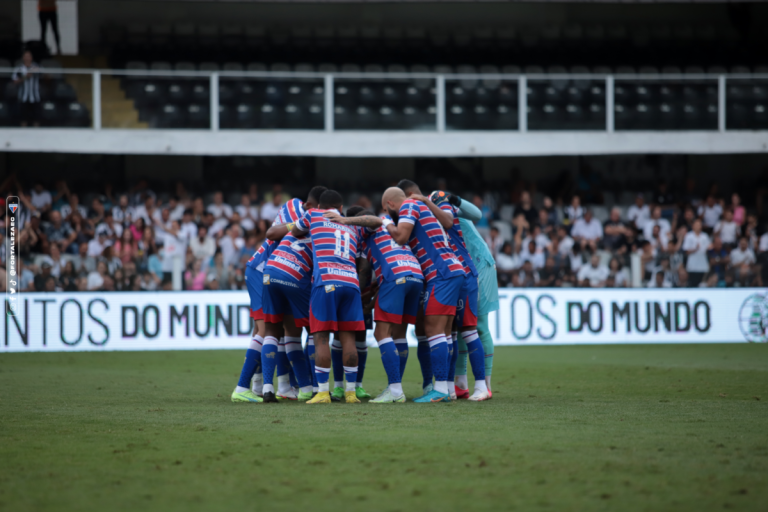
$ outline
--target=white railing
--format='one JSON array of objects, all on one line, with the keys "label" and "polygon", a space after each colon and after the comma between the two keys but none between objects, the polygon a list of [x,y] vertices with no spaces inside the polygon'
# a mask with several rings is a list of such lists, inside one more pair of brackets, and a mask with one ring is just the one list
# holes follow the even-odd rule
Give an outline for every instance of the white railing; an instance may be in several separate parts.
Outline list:
[{"label": "white railing", "polygon": [[[446,81],[474,80],[479,81],[516,81],[518,89],[518,132],[528,132],[528,84],[532,81],[579,81],[602,82],[605,89],[605,132],[615,132],[615,81],[639,82],[646,81],[677,83],[684,82],[710,82],[717,87],[718,98],[717,105],[718,117],[716,131],[725,132],[727,128],[726,119],[726,87],[729,80],[768,80],[768,74],[554,74],[468,74],[339,72],[335,73],[256,71],[195,71],[139,70],[52,69],[46,68],[41,72],[51,75],[91,75],[93,91],[92,98],[92,126],[94,130],[102,130],[101,76],[153,78],[196,78],[209,80],[210,130],[219,131],[219,84],[222,79],[316,79],[324,84],[324,131],[334,132],[334,84],[337,79],[347,80],[384,81],[393,80],[402,81],[434,80],[436,117],[435,126],[437,132],[444,132],[446,128]],[[0,76],[9,75],[14,71],[10,68],[0,68]]]}]

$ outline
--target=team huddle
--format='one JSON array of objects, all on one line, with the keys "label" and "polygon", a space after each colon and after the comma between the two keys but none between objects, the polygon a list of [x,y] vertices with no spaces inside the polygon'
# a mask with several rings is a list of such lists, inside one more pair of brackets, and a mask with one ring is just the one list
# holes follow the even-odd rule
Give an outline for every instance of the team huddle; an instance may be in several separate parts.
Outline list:
[{"label": "team huddle", "polygon": [[[493,344],[488,325],[488,314],[498,308],[495,261],[473,224],[481,215],[475,205],[440,190],[425,198],[416,184],[406,179],[382,194],[382,217],[355,205],[343,214],[342,195],[319,185],[311,189],[305,202],[295,198],[282,205],[265,241],[248,262],[245,275],[255,327],[238,383],[232,395],[232,402],[276,402],[280,400],[299,400],[314,404],[337,402],[359,403],[361,398],[372,398],[362,386],[367,357],[366,329],[373,329],[389,384],[371,403],[405,403],[402,382],[409,354],[405,331],[414,324],[418,342],[417,354],[423,380],[423,395],[413,401],[419,403],[445,402],[463,398],[478,402],[491,398],[490,378],[493,358]],[[467,377],[467,358],[475,379],[474,391],[470,395]],[[302,332],[308,329],[307,346],[302,347]],[[279,387],[273,387],[275,370]],[[334,385],[330,387],[331,369]]]}]

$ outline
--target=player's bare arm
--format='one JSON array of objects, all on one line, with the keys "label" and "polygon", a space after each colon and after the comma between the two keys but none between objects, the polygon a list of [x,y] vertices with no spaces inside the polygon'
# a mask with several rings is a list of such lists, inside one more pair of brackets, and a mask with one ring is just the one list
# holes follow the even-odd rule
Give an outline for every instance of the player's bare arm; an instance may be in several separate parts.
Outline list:
[{"label": "player's bare arm", "polygon": [[452,215],[435,204],[427,197],[419,194],[412,194],[410,198],[423,202],[430,210],[444,229],[450,229],[453,225],[454,220]]},{"label": "player's bare arm", "polygon": [[270,240],[277,241],[282,240],[289,232],[290,234],[296,223],[292,223],[278,224],[273,225],[267,230],[266,234],[266,238]]},{"label": "player's bare arm", "polygon": [[328,211],[323,214],[323,216],[333,222],[344,225],[350,225],[371,228],[377,228],[383,225],[382,219],[370,215],[350,217],[343,217],[338,212],[332,211]]}]

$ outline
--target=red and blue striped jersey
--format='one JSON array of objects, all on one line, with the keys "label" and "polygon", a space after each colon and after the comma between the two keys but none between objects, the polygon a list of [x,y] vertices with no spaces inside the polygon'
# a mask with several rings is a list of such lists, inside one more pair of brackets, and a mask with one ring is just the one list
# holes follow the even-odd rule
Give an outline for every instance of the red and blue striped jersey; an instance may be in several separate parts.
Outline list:
[{"label": "red and blue striped jersey", "polygon": [[[293,198],[281,206],[278,214],[272,224],[283,224],[297,221],[304,213],[303,202],[299,199]],[[246,265],[248,267],[254,268],[259,271],[263,272],[265,265],[272,253],[279,244],[279,242],[270,240],[265,240],[259,248],[248,261]]]},{"label": "red and blue striped jersey", "polygon": [[274,250],[268,260],[264,271],[271,274],[275,272],[279,273],[303,286],[307,286],[311,285],[312,275],[313,257],[311,239],[307,237],[296,238],[291,233],[285,236]]},{"label": "red and blue striped jersey", "polygon": [[360,227],[343,225],[332,222],[322,215],[329,210],[313,209],[307,211],[296,223],[296,227],[303,232],[308,232],[312,242],[313,257],[314,261],[313,269],[314,287],[334,285],[356,287],[359,291],[359,283],[356,265],[356,257],[358,253],[358,248],[366,230]]},{"label": "red and blue striped jersey", "polygon": [[[411,277],[423,279],[420,263],[413,254],[409,246],[401,246],[397,244],[383,225],[373,233],[366,236],[362,243],[362,251],[366,258],[370,261],[379,284],[385,281],[394,281],[403,277]],[[389,219],[389,215],[383,215],[382,219]]]},{"label": "red and blue striped jersey", "polygon": [[399,222],[406,222],[414,225],[409,242],[410,247],[421,265],[422,272],[427,282],[439,276],[444,279],[464,275],[463,267],[451,248],[448,236],[436,218],[424,203],[411,199],[406,199],[402,204],[399,211]]},{"label": "red and blue striped jersey", "polygon": [[453,226],[447,231],[452,249],[461,263],[466,274],[471,274],[476,277],[479,275],[466,246],[461,228],[457,209],[445,200],[440,206],[441,209],[451,214],[453,218]]}]

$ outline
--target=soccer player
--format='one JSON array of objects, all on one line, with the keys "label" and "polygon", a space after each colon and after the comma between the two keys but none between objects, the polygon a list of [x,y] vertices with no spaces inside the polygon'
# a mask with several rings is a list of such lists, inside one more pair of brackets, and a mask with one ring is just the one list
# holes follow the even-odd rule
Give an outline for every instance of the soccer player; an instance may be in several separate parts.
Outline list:
[{"label": "soccer player", "polygon": [[[361,403],[356,394],[357,369],[358,360],[354,333],[365,329],[356,262],[358,247],[365,231],[363,227],[343,225],[341,194],[327,189],[320,198],[318,209],[309,209],[297,222],[291,233],[297,237],[309,234],[313,248],[313,284],[310,302],[310,329],[314,337],[316,361],[315,370],[319,388],[316,396],[306,403],[312,404],[331,403],[328,383],[331,360],[329,341],[330,333],[337,332],[342,345],[346,382],[345,399],[347,403]],[[360,223],[367,228],[378,228],[383,223],[379,218],[370,217],[358,217],[365,221]]]},{"label": "soccer player", "polygon": [[[380,349],[382,361],[388,380],[388,387],[370,403],[402,403],[406,401],[402,386],[401,356],[393,338],[400,329],[403,324],[415,324],[418,311],[420,298],[424,288],[423,276],[420,265],[408,245],[397,245],[386,228],[382,226],[364,238],[362,245],[362,252],[373,268],[378,284],[378,292],[375,299],[374,310],[375,327],[374,336]],[[391,218],[385,214],[381,220],[391,223]],[[361,211],[356,215],[370,215],[368,211]],[[349,218],[347,222],[352,223],[355,219]]]},{"label": "soccer player", "polygon": [[[487,245],[473,223],[481,219],[482,215],[481,211],[469,201],[465,201],[455,195],[451,195],[447,198],[458,210],[458,215],[466,246],[478,272],[478,278],[480,291],[478,303],[478,321],[477,330],[483,345],[485,357],[485,379],[489,397],[492,397],[491,382],[491,375],[493,363],[494,343],[490,331],[488,320],[489,313],[499,309],[498,285],[495,261]],[[459,340],[459,350],[456,368],[456,385],[458,398],[468,398],[469,394],[467,378],[467,344],[462,336]]]},{"label": "soccer player", "polygon": [[393,220],[397,218],[397,223],[386,223],[386,228],[397,245],[408,244],[419,262],[426,282],[424,297],[424,329],[430,349],[430,360],[435,379],[434,389],[428,391],[414,402],[419,403],[451,401],[448,387],[449,359],[449,351],[446,333],[450,336],[450,331],[464,280],[464,271],[462,265],[451,248],[449,237],[427,205],[420,201],[406,198],[404,191],[397,187],[391,187],[384,192],[382,204]]},{"label": "soccer player", "polygon": [[[243,365],[238,383],[230,398],[234,402],[250,402],[255,403],[262,402],[262,398],[258,396],[262,391],[261,382],[263,378],[261,369],[262,363],[262,349],[265,334],[264,315],[262,307],[263,275],[263,270],[269,257],[278,244],[269,239],[264,242],[247,263],[245,273],[245,278],[251,305],[251,317],[254,321],[254,328],[250,345],[246,352],[245,360]],[[326,189],[321,186],[317,186],[310,190],[306,204],[295,198],[282,205],[274,222],[282,225],[283,235],[289,231],[293,225],[304,212],[304,208],[314,208],[318,203],[319,198]],[[286,355],[286,363],[278,367],[279,379],[288,368]],[[253,389],[249,389],[253,378]]]},{"label": "soccer player", "polygon": [[458,338],[458,331],[462,331],[462,337],[469,343],[468,350],[471,355],[470,360],[475,378],[475,391],[469,399],[473,401],[483,401],[490,398],[485,381],[484,354],[482,343],[477,332],[478,273],[473,261],[467,250],[458,217],[457,208],[447,201],[448,193],[436,191],[432,195],[440,205],[422,195],[419,186],[407,180],[403,180],[399,184],[409,198],[421,201],[427,206],[447,232],[451,247],[462,265],[465,277],[459,300],[455,323],[458,328],[451,333],[452,345],[449,373],[449,391],[453,399],[457,397],[454,380],[456,363],[459,351]]},{"label": "soccer player", "polygon": [[[312,382],[305,354],[302,350],[301,341],[302,327],[309,327],[309,300],[311,291],[312,267],[313,263],[312,256],[311,240],[306,237],[297,238],[288,233],[282,240],[269,258],[263,273],[263,310],[265,318],[265,333],[263,355],[264,386],[263,395],[263,402],[277,402],[278,398],[293,400],[307,400],[312,398]],[[300,387],[300,391],[297,396],[292,389],[275,395],[272,379],[275,367],[275,352],[279,337],[285,332],[285,346],[286,354]]]}]

